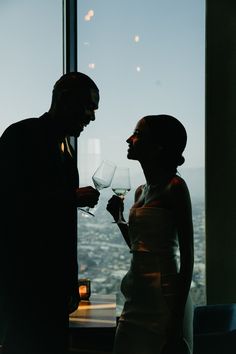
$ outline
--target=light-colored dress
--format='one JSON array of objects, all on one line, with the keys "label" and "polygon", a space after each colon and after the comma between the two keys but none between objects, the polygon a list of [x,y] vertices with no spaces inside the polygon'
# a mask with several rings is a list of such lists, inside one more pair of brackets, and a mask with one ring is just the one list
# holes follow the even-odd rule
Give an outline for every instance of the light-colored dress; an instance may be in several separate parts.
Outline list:
[{"label": "light-colored dress", "polygon": [[[178,244],[176,228],[173,215],[171,211],[167,209],[156,207],[142,207],[136,208],[131,208],[129,220],[129,235],[131,243],[131,252],[133,255],[131,262],[130,269],[123,279],[121,285],[121,290],[126,299],[122,313],[120,317],[114,347],[114,354],[160,354],[166,341],[166,329],[170,315],[175,294],[176,282],[178,282],[178,265],[176,256],[178,248]],[[192,305],[190,297],[186,305],[183,327],[185,340],[188,344],[191,354],[192,350]]]}]

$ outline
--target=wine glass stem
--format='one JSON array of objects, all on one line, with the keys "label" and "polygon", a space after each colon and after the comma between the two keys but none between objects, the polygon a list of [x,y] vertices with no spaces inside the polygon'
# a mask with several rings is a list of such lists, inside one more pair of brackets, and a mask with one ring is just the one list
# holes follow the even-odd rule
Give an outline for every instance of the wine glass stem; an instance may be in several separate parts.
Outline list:
[{"label": "wine glass stem", "polygon": [[122,216],[121,207],[119,207],[119,215],[118,222],[121,222],[122,220]]},{"label": "wine glass stem", "polygon": [[[123,217],[122,213],[121,204],[119,207],[119,214],[118,223],[122,223],[123,221],[122,215]],[[124,196],[120,196],[121,199],[124,200]]]}]

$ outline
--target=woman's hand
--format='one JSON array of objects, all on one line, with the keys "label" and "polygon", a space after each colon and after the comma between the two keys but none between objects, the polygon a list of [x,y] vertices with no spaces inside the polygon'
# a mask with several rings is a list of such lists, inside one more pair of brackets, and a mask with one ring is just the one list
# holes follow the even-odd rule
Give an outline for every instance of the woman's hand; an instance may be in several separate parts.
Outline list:
[{"label": "woman's hand", "polygon": [[107,206],[107,210],[113,217],[116,222],[119,218],[119,209],[123,215],[124,207],[124,203],[123,199],[115,195],[113,195],[108,202]]}]

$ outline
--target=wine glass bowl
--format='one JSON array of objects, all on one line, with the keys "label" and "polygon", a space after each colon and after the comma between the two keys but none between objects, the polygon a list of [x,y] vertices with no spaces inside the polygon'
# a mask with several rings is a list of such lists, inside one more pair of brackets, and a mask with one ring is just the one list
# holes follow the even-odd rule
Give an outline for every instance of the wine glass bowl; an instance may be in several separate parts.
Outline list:
[{"label": "wine glass bowl", "polygon": [[[111,187],[113,192],[119,197],[123,199],[124,199],[125,195],[129,192],[131,188],[130,177],[129,168],[123,167],[117,167],[113,178]],[[114,223],[122,224],[126,224],[126,223],[122,218],[121,212],[121,208],[119,208],[119,217],[117,221]]]},{"label": "wine glass bowl", "polygon": [[94,185],[97,190],[102,190],[100,189],[106,188],[110,186],[116,169],[116,167],[112,162],[108,161],[103,161],[97,169],[93,175],[92,178]]},{"label": "wine glass bowl", "polygon": [[127,193],[128,192],[130,191],[130,187],[129,189],[113,188],[112,187],[113,192],[118,196],[120,197],[124,197]]},{"label": "wine glass bowl", "polygon": [[[102,189],[107,188],[111,185],[112,179],[114,175],[116,169],[116,165],[110,161],[106,161],[104,160],[99,166],[94,173],[92,177],[92,178],[95,188],[99,191]],[[94,216],[94,214],[90,212],[90,209],[91,208],[87,207],[84,209],[79,208],[79,209],[88,214],[92,216]]]}]

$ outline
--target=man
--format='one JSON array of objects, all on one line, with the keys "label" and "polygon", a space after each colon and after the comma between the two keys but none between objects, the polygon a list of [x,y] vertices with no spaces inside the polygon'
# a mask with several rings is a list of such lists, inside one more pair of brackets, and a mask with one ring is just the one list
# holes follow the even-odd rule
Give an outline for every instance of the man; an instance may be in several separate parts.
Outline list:
[{"label": "man", "polygon": [[0,199],[1,203],[0,244],[0,333],[3,346],[3,353],[12,354],[65,354],[67,349],[68,329],[68,314],[78,306],[79,300],[78,288],[77,243],[76,233],[77,229],[76,217],[77,207],[92,206],[98,203],[99,193],[92,186],[78,188],[78,174],[73,151],[68,139],[69,136],[77,137],[90,122],[95,120],[95,111],[98,107],[99,99],[99,91],[95,83],[86,75],[77,72],[63,75],[54,86],[51,106],[48,112],[37,118],[29,118],[13,124],[7,128],[0,139]]}]

